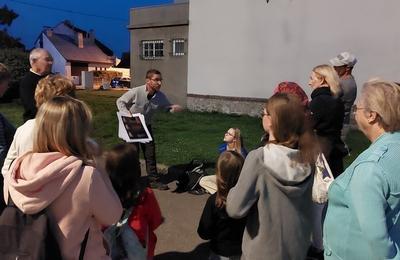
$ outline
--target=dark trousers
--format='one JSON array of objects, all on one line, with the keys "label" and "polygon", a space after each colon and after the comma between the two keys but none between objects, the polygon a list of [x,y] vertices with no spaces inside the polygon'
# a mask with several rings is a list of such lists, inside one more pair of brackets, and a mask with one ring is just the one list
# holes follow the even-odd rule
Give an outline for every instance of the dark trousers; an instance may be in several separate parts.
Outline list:
[{"label": "dark trousers", "polygon": [[151,125],[147,125],[149,132],[153,139],[151,142],[145,143],[135,143],[138,152],[139,154],[140,148],[143,152],[146,165],[146,170],[149,178],[157,178],[158,176],[157,168],[156,163],[156,156],[155,147],[154,136],[152,130]]}]

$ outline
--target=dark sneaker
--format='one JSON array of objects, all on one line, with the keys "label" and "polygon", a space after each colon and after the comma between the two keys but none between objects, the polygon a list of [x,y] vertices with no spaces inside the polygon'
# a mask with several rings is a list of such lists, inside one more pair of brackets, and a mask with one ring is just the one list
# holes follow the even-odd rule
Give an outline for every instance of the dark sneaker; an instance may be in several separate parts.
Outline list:
[{"label": "dark sneaker", "polygon": [[165,190],[169,190],[169,188],[167,184],[162,183],[158,181],[152,181],[154,182],[150,182],[150,188],[154,189]]},{"label": "dark sneaker", "polygon": [[316,248],[314,246],[310,246],[308,250],[306,260],[324,260],[324,251]]},{"label": "dark sneaker", "polygon": [[187,192],[194,195],[200,195],[207,194],[207,191],[203,188],[199,188],[195,189]]}]

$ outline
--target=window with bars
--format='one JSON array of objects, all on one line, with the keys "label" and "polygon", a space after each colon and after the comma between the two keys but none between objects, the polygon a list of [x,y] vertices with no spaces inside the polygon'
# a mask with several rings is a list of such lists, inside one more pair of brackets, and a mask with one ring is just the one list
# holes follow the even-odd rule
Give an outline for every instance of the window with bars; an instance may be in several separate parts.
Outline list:
[{"label": "window with bars", "polygon": [[175,56],[184,56],[185,54],[185,40],[183,39],[173,39],[172,42],[172,55]]},{"label": "window with bars", "polygon": [[164,42],[161,40],[147,40],[141,42],[142,48],[142,58],[145,59],[155,59],[162,58],[164,55]]}]

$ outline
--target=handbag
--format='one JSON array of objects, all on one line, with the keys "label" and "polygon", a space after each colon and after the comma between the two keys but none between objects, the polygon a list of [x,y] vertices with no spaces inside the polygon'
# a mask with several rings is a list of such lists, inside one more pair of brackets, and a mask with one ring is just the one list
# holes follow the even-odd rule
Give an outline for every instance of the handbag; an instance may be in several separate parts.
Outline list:
[{"label": "handbag", "polygon": [[136,234],[134,230],[130,227],[128,223],[128,219],[132,212],[132,208],[128,210],[124,210],[124,213],[119,222],[107,228],[104,232],[104,236],[109,245],[110,251],[110,255],[111,259],[116,260],[146,260],[147,258],[148,234],[149,232],[147,228],[146,239],[146,247],[143,247]]},{"label": "handbag", "polygon": [[334,180],[331,170],[327,161],[323,153],[319,153],[316,160],[315,164],[315,168],[313,184],[312,191],[312,200],[317,203],[320,204],[326,203],[328,200],[328,193],[329,187]]}]

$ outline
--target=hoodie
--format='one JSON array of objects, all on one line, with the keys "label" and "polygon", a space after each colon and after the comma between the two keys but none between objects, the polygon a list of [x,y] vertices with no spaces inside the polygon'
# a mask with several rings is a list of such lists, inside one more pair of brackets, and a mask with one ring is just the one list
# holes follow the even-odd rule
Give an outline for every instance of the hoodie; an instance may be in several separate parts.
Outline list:
[{"label": "hoodie", "polygon": [[247,222],[243,236],[242,249],[242,259],[260,260],[265,259],[275,260],[305,259],[310,240],[312,226],[312,202],[311,198],[312,180],[311,168],[308,164],[296,163],[294,159],[300,151],[283,146],[274,144],[269,144],[250,152],[246,159],[237,184],[228,194],[226,208],[228,215],[234,218],[241,218],[247,215]]},{"label": "hoodie", "polygon": [[46,208],[52,231],[58,242],[63,259],[78,259],[81,244],[88,229],[89,235],[85,251],[84,259],[109,259],[104,248],[101,225],[110,225],[118,221],[122,213],[122,207],[118,197],[112,188],[110,181],[92,166],[84,165],[81,159],[74,156],[66,156],[57,152],[49,153],[28,153],[16,159],[5,178],[4,187],[4,197],[7,202],[9,194],[17,207],[26,214],[35,214]]}]

